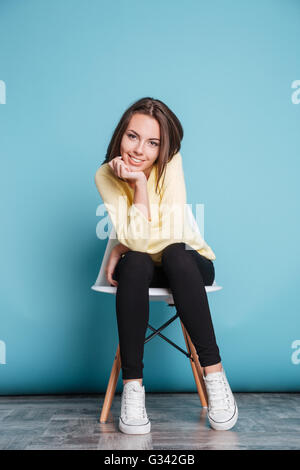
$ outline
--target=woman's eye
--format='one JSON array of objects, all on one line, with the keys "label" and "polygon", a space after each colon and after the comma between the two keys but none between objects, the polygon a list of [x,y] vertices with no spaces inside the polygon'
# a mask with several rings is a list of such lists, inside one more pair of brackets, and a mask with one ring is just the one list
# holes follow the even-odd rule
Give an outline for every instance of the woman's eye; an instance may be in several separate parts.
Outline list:
[{"label": "woman's eye", "polygon": [[[136,137],[136,135],[130,133],[126,134],[129,136],[127,137],[134,138]],[[152,145],[152,147],[154,143],[154,146],[158,146],[159,145],[158,143],[154,141],[150,141],[150,142]]]}]

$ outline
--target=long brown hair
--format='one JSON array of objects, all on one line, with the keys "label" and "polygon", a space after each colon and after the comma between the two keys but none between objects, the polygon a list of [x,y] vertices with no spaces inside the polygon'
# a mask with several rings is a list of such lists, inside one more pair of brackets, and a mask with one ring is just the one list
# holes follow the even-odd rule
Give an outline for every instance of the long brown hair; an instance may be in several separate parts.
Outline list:
[{"label": "long brown hair", "polygon": [[[156,119],[160,126],[160,148],[158,157],[155,163],[157,163],[157,176],[156,193],[161,176],[165,176],[165,171],[166,165],[180,149],[183,136],[183,128],[177,116],[170,110],[168,106],[161,101],[150,97],[145,97],[132,104],[124,113],[115,129],[110,142],[108,146],[105,159],[101,165],[109,162],[115,157],[120,155],[120,146],[123,135],[127,128],[133,114],[138,113],[150,116]],[[161,190],[163,182],[160,189]]]}]

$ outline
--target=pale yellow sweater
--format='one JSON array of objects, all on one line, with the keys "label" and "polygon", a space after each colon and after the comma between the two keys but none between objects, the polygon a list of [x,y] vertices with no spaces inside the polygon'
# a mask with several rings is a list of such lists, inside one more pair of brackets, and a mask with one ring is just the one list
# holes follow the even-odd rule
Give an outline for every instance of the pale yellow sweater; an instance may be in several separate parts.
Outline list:
[{"label": "pale yellow sweater", "polygon": [[[148,193],[151,216],[151,220],[148,220],[141,210],[133,203],[134,189],[126,182],[118,178],[107,163],[99,167],[95,175],[95,183],[111,219],[117,235],[119,242],[126,246],[131,250],[145,252],[149,254],[156,265],[161,265],[161,255],[164,248],[172,243],[183,242],[210,260],[216,260],[216,255],[203,239],[200,234],[193,230],[185,213],[186,192],[181,154],[178,152],[167,165],[165,177],[160,196],[155,192],[157,177],[157,164],[153,165],[147,184]],[[163,176],[159,183],[163,182]]]}]

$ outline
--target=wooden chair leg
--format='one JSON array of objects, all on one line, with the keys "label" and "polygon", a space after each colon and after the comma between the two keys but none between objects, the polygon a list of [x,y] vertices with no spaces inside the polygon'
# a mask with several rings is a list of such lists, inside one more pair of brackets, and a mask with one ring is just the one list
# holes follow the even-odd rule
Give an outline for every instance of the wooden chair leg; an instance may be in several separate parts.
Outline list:
[{"label": "wooden chair leg", "polygon": [[120,372],[121,365],[120,352],[120,346],[119,343],[114,360],[109,380],[101,413],[100,420],[101,423],[105,423],[107,420],[114,396],[116,387],[118,380]]},{"label": "wooden chair leg", "polygon": [[196,385],[198,393],[201,403],[202,407],[208,408],[208,399],[205,385],[203,377],[202,368],[200,364],[196,350],[185,327],[181,321],[180,321],[187,349],[191,354],[193,361],[190,357],[190,362]]},{"label": "wooden chair leg", "polygon": [[192,356],[194,360],[198,374],[199,380],[201,384],[201,389],[203,393],[201,401],[203,407],[207,408],[208,406],[208,398],[205,383],[203,377],[203,369],[199,361],[198,355],[190,337],[187,331],[186,330],[187,337],[189,344]]}]

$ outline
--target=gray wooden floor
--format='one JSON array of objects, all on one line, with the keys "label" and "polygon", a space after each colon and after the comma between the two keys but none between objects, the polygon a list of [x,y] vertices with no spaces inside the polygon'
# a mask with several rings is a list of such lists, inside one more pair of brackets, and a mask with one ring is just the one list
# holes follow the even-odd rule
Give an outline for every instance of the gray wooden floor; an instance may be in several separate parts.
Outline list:
[{"label": "gray wooden floor", "polygon": [[234,393],[239,409],[239,419],[235,427],[228,431],[217,431],[210,429],[206,415],[208,410],[201,408],[197,393],[164,394],[146,393],[146,409],[152,425],[151,433],[139,436],[126,435],[118,431],[118,418],[120,410],[120,394],[115,395],[108,422],[101,425],[99,418],[104,395],[62,395],[0,396],[0,449],[64,449],[103,449],[107,450],[174,449],[184,450],[207,449],[300,449],[300,393]]}]

